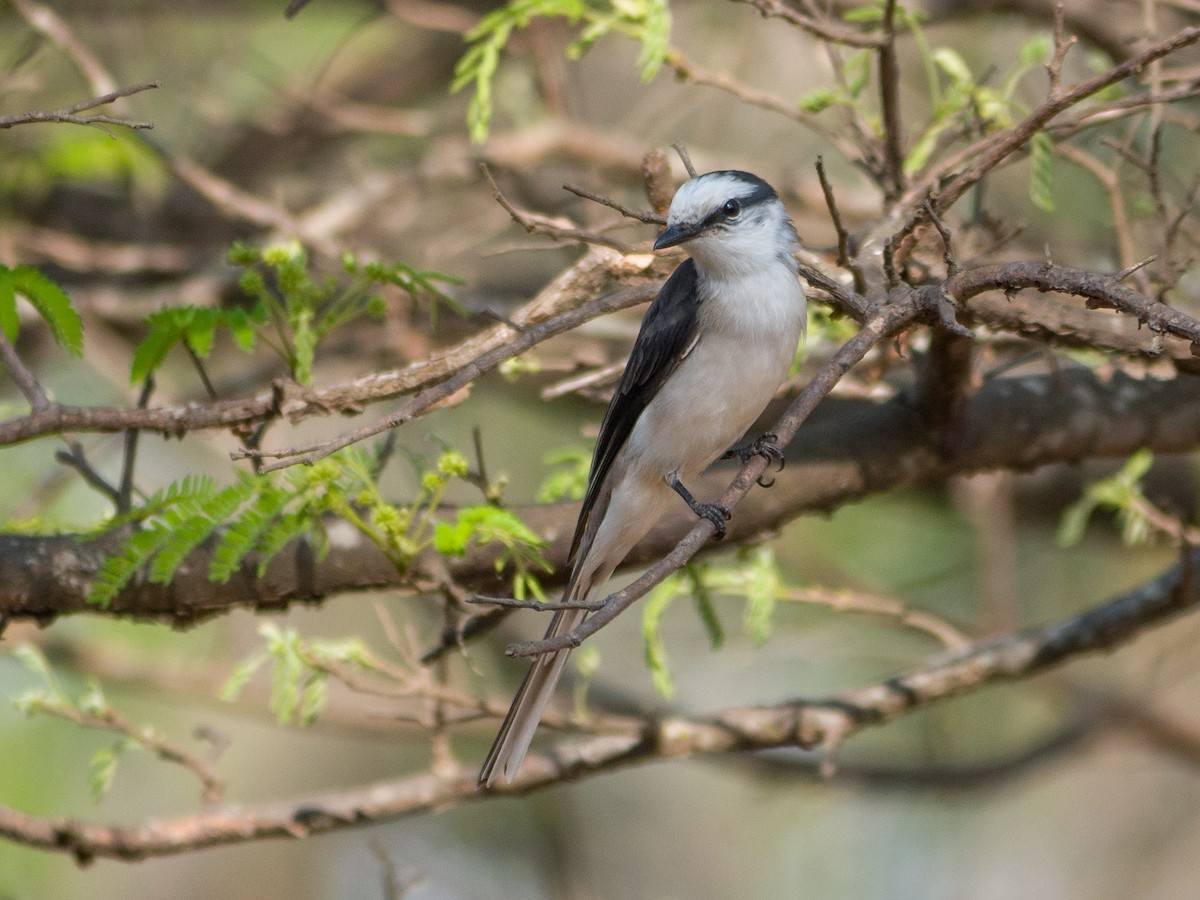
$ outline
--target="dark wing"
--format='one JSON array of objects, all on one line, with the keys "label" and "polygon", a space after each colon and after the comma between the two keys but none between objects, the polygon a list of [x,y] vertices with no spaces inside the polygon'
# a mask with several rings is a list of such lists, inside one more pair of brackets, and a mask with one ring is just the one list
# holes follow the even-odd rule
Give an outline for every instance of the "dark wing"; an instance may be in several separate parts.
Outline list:
[{"label": "dark wing", "polygon": [[646,312],[628,362],[603,418],[569,559],[574,562],[585,532],[588,520],[613,462],[626,443],[640,415],[690,350],[696,337],[698,316],[697,271],[694,261],[689,258],[675,269]]}]

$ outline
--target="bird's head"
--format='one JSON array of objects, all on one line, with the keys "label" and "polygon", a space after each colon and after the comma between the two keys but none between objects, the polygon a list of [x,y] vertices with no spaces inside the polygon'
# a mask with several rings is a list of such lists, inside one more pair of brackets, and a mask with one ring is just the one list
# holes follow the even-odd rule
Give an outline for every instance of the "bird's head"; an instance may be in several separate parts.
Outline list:
[{"label": "bird's head", "polygon": [[701,269],[711,274],[728,273],[733,274],[767,265],[782,257],[790,264],[799,241],[784,207],[773,188],[759,177],[743,171],[721,170],[700,175],[684,183],[674,196],[668,214],[667,227],[654,244],[656,250],[685,244]]}]

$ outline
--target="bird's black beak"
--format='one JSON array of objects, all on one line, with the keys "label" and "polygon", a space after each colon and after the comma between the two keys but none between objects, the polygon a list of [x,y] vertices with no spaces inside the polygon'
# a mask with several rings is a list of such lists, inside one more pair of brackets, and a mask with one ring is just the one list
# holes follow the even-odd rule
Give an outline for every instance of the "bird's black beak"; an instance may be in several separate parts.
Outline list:
[{"label": "bird's black beak", "polygon": [[699,228],[682,223],[670,226],[658,237],[653,246],[653,250],[659,250],[679,245],[699,235]]}]

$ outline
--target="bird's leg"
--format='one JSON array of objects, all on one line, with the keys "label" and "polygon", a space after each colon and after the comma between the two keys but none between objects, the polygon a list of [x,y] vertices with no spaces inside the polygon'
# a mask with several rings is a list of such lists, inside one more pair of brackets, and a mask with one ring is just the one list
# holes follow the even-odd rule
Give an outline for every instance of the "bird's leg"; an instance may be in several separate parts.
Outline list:
[{"label": "bird's leg", "polygon": [[[736,458],[744,465],[752,456],[761,455],[767,458],[769,467],[771,462],[775,461],[779,462],[779,472],[783,470],[786,463],[782,449],[778,443],[778,437],[773,433],[766,433],[748,444],[741,447],[733,448],[722,455],[722,459]],[[761,487],[768,488],[774,484],[775,480],[764,481],[765,472],[756,481]]]},{"label": "bird's leg", "polygon": [[728,508],[718,503],[702,503],[696,500],[681,482],[677,472],[671,474],[668,478],[668,482],[673,489],[688,505],[691,510],[699,517],[707,519],[713,524],[716,531],[715,540],[722,540],[727,532],[725,522],[732,518]]}]

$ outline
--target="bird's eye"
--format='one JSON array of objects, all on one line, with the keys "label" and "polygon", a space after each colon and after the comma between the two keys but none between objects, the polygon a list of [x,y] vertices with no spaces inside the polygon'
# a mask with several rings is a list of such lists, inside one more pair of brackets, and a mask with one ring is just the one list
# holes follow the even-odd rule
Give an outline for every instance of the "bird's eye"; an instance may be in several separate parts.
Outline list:
[{"label": "bird's eye", "polygon": [[725,202],[722,207],[722,211],[726,218],[732,219],[737,217],[740,213],[741,209],[740,205],[737,200],[731,199]]}]

